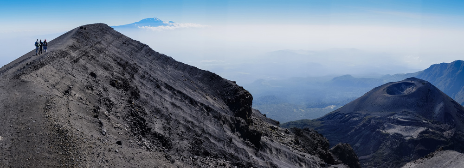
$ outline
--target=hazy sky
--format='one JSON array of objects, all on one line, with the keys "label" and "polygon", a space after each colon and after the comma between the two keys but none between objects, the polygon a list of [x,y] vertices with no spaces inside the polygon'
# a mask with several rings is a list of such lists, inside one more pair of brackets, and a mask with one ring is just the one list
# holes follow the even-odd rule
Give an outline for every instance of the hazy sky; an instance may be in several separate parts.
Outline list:
[{"label": "hazy sky", "polygon": [[[122,32],[147,44],[155,50],[166,54],[178,60],[233,78],[240,78],[244,76],[229,74],[225,72],[245,75],[254,73],[259,76],[260,67],[251,67],[275,62],[275,67],[266,67],[277,69],[287,67],[279,71],[288,71],[287,76],[299,71],[298,67],[310,66],[296,76],[304,76],[307,71],[308,76],[354,73],[361,74],[378,74],[408,72],[424,69],[432,64],[457,60],[464,56],[464,1],[449,1],[391,0],[387,1],[369,0],[350,1],[346,0],[331,1],[327,0],[265,0],[203,1],[199,0],[167,1],[121,1],[117,0],[99,1],[92,0],[68,1],[46,0],[48,1],[0,1],[0,50],[0,64],[3,65],[33,49],[33,44],[36,38],[52,38],[81,25],[93,23],[105,23],[111,26],[121,25],[136,22],[142,19],[157,17],[164,21],[173,21],[177,23],[200,25],[196,27],[187,27],[169,30],[147,30],[139,32]],[[287,58],[292,61],[278,61]]]}]

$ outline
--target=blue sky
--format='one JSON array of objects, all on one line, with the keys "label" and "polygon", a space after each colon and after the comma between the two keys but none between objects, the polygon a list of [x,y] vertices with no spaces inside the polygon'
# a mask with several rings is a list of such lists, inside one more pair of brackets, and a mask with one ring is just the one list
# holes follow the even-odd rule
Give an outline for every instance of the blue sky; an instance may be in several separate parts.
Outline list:
[{"label": "blue sky", "polygon": [[392,24],[405,25],[424,24],[428,26],[433,26],[437,23],[448,24],[442,26],[460,26],[461,23],[446,22],[440,19],[422,19],[413,17],[443,17],[447,20],[462,20],[464,1],[428,1],[410,0],[406,1],[396,0],[385,1],[367,0],[352,1],[346,0],[331,1],[327,0],[290,0],[286,1],[266,0],[244,0],[224,1],[212,0],[204,1],[200,0],[166,1],[129,1],[115,0],[95,1],[91,0],[69,1],[60,1],[56,0],[40,1],[25,0],[21,1],[0,1],[0,21],[10,29],[15,29],[16,25],[24,26],[33,24],[42,27],[50,26],[66,28],[74,27],[89,23],[102,22],[112,25],[124,24],[150,17],[156,17],[166,20],[174,20],[178,22],[195,22],[205,24],[286,24],[312,24],[316,23],[325,24]]},{"label": "blue sky", "polygon": [[[164,21],[201,25],[194,28],[185,28],[148,32],[122,32],[130,37],[145,43],[155,50],[171,56],[180,61],[220,73],[231,72],[238,74],[252,74],[251,70],[247,71],[237,71],[245,65],[255,65],[271,53],[286,53],[295,56],[295,62],[299,62],[303,65],[319,65],[332,74],[371,72],[378,74],[412,72],[426,68],[432,64],[452,61],[463,58],[464,31],[464,1],[446,1],[394,0],[385,1],[373,0],[359,0],[355,1],[345,0],[232,0],[228,1],[214,0],[127,1],[117,0],[93,1],[82,0],[78,1],[30,1],[0,1],[0,50],[0,65],[5,64],[31,50],[30,40],[35,41],[35,38],[52,38],[81,25],[93,23],[105,23],[111,26],[133,23],[142,19],[157,17]],[[308,70],[308,75],[326,74],[317,69]],[[234,76],[229,74],[228,78],[241,78],[244,76]],[[295,67],[290,62],[282,67]],[[307,53],[318,53],[317,55]]]}]

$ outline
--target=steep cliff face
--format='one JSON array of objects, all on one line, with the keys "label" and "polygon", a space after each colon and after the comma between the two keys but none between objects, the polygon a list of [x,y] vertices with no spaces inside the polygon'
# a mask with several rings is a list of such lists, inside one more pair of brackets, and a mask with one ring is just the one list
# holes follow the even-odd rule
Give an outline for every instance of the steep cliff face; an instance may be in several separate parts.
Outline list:
[{"label": "steep cliff face", "polygon": [[[49,42],[49,49],[47,53],[37,56],[30,52],[0,69],[0,115],[0,167],[151,167],[155,166],[174,167],[315,167],[341,163],[333,159],[318,158],[318,153],[328,152],[328,146],[317,152],[309,152],[300,144],[293,143],[298,136],[292,132],[278,127],[278,123],[265,117],[251,108],[252,98],[250,93],[238,85],[215,74],[176,61],[172,58],[154,51],[146,45],[123,35],[104,24],[93,24],[76,28]],[[311,143],[316,146],[325,139],[321,136],[313,136]],[[309,134],[311,130],[302,130],[303,134]]]},{"label": "steep cliff face", "polygon": [[338,143],[347,143],[351,145],[358,156],[362,167],[399,167],[410,161],[420,158],[440,148],[461,151],[464,149],[463,143],[464,139],[463,133],[464,129],[463,125],[464,121],[464,108],[456,102],[427,81],[415,78],[409,78],[402,81],[388,83],[373,89],[361,97],[334,111],[318,119],[310,121],[291,122],[284,125],[284,127],[293,126],[299,126],[313,128],[322,134],[334,145]]}]

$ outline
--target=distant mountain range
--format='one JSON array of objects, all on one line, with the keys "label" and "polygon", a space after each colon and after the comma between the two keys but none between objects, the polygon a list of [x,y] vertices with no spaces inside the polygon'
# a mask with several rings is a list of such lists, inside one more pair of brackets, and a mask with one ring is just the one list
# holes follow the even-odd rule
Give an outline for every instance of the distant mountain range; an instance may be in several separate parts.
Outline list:
[{"label": "distant mountain range", "polygon": [[428,81],[434,85],[456,101],[462,105],[464,105],[464,61],[460,60],[455,61],[450,63],[435,64],[424,70],[419,73],[416,77]]},{"label": "distant mountain range", "polygon": [[459,104],[437,88],[427,81],[416,78],[410,78],[397,82],[391,82],[375,88],[355,100],[332,112],[320,118],[313,120],[302,120],[285,123],[282,127],[312,128],[328,138],[332,146],[342,142],[351,145],[359,157],[362,167],[399,167],[410,161],[418,159],[440,148],[463,151],[464,147],[464,107]]}]

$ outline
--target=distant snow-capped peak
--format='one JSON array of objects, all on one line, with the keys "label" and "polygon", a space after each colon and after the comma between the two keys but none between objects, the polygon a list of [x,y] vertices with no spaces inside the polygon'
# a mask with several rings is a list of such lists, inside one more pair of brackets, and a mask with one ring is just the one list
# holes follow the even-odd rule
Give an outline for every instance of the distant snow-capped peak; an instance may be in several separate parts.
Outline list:
[{"label": "distant snow-capped peak", "polygon": [[161,19],[155,18],[146,18],[134,23],[123,25],[117,26],[113,26],[113,28],[133,28],[146,27],[144,26],[151,27],[168,26],[171,21],[167,22],[163,22]]},{"label": "distant snow-capped peak", "polygon": [[157,31],[164,30],[171,30],[181,28],[198,28],[207,27],[209,26],[199,24],[191,23],[176,23],[172,21],[162,21],[161,19],[154,17],[156,18],[149,18],[143,19],[137,22],[129,24],[117,26],[112,26],[113,28],[118,29],[144,29]]}]

